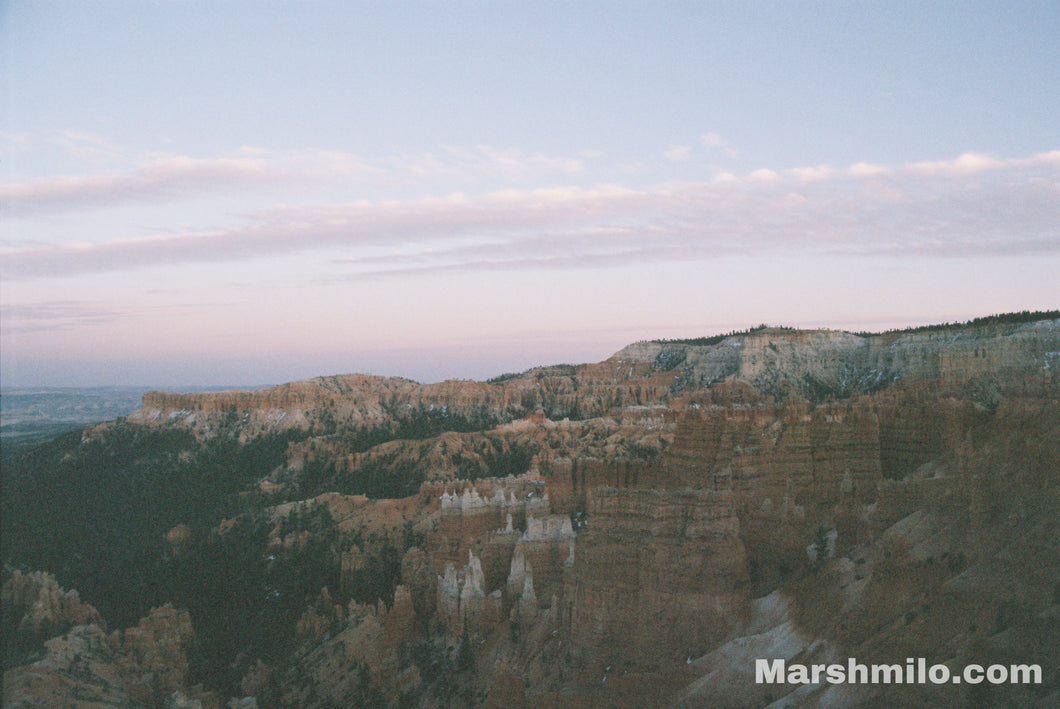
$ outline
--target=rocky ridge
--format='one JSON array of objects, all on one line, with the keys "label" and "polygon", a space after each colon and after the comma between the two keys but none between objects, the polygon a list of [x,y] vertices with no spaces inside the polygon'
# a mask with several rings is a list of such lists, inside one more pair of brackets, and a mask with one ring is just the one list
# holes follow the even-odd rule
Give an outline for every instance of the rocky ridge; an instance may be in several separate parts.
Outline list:
[{"label": "rocky ridge", "polygon": [[154,426],[181,425],[205,436],[235,427],[244,435],[294,428],[314,432],[377,426],[419,415],[458,425],[469,422],[503,424],[541,411],[551,420],[618,416],[623,420],[665,415],[665,411],[682,409],[682,395],[733,379],[749,383],[761,393],[781,397],[796,393],[812,401],[878,391],[896,382],[911,384],[926,382],[957,386],[981,380],[985,397],[999,380],[1033,386],[1060,378],[1060,352],[1057,319],[945,329],[935,331],[865,335],[829,330],[798,331],[782,328],[762,328],[705,345],[689,341],[635,343],[597,364],[546,366],[484,382],[454,380],[424,385],[405,379],[358,375],[321,377],[262,390],[177,394],[153,391],[144,395],[141,408],[126,418],[129,423]]}]

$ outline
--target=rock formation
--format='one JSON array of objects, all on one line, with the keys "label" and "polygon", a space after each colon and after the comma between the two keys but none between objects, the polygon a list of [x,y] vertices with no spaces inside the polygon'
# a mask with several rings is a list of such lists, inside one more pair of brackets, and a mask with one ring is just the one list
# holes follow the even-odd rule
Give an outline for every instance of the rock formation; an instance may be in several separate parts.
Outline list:
[{"label": "rock formation", "polygon": [[51,575],[39,572],[27,575],[15,570],[3,583],[4,615],[22,616],[14,636],[5,637],[5,658],[4,687],[3,706],[38,707],[69,706],[146,706],[179,699],[187,706],[217,707],[215,696],[200,687],[189,687],[187,651],[194,639],[189,613],[167,606],[156,608],[136,626],[108,634],[97,610],[80,601],[77,591],[61,589]]}]

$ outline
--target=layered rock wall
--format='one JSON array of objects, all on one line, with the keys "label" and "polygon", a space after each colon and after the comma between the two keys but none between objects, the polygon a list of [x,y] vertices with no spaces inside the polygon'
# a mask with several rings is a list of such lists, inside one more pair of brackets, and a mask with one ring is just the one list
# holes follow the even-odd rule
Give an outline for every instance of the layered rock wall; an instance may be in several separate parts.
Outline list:
[{"label": "layered rock wall", "polygon": [[747,564],[731,494],[727,491],[657,491],[598,488],[590,494],[588,527],[578,536],[564,602],[563,621],[567,635],[588,666],[619,665],[636,667],[700,653],[732,632],[735,622],[742,617],[747,597]]},{"label": "layered rock wall", "polygon": [[784,329],[769,329],[725,338],[717,345],[648,342],[638,343],[623,349],[612,358],[633,367],[660,362],[675,362],[681,371],[680,384],[686,390],[710,386],[730,378],[745,379],[764,391],[779,391],[787,387],[811,395],[843,394],[878,389],[898,380],[910,383],[934,381],[952,386],[982,376],[1050,378],[1055,380],[1060,348],[1060,325],[1055,319],[1029,323],[946,329],[933,331],[860,335],[837,331],[795,331]]}]

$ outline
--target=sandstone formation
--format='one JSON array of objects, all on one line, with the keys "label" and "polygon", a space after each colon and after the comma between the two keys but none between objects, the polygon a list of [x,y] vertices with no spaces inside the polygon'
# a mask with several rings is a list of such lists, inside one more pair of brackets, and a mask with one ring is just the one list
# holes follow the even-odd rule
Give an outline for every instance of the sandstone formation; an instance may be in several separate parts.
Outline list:
[{"label": "sandstone formation", "polygon": [[61,634],[73,626],[103,623],[97,610],[81,600],[77,591],[62,589],[52,575],[39,571],[25,574],[15,568],[4,581],[0,595],[0,600],[6,613],[18,618],[17,631],[21,644],[28,646],[35,641]]},{"label": "sandstone formation", "polygon": [[[62,590],[51,575],[39,572],[26,575],[16,570],[3,583],[4,614],[22,615],[13,642],[5,642],[5,663],[14,662],[13,653],[22,652],[25,658],[11,669],[4,669],[4,707],[41,707],[152,706],[175,702],[200,708],[218,706],[214,696],[200,687],[189,687],[187,651],[194,639],[189,613],[166,606],[156,608],[135,627],[107,634],[97,610],[81,602],[76,591]],[[39,647],[33,644],[44,637]]]}]

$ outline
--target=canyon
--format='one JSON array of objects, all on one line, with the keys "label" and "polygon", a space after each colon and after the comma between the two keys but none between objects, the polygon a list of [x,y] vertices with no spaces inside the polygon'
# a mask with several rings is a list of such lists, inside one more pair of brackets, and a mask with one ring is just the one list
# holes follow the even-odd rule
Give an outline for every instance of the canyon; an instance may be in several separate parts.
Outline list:
[{"label": "canyon", "polygon": [[[63,475],[84,477],[88,459],[162,480],[149,518],[141,564],[143,615],[107,630],[131,600],[89,572],[96,550],[69,543],[87,561],[80,566],[30,540],[37,530],[6,519],[4,588],[5,659],[4,706],[759,707],[1060,707],[1060,313],[1034,313],[880,334],[764,327],[707,339],[634,343],[600,363],[545,366],[483,382],[453,381],[432,384],[364,375],[328,376],[261,390],[185,394],[149,392],[131,415],[87,429],[31,459],[58,470],[46,494],[63,496]],[[914,656],[958,670],[969,663],[1038,664],[1043,682],[1034,685],[756,684],[755,658],[812,664],[851,659],[899,664]],[[29,476],[15,473],[14,498],[43,494]],[[104,516],[81,496],[83,518]]]}]

